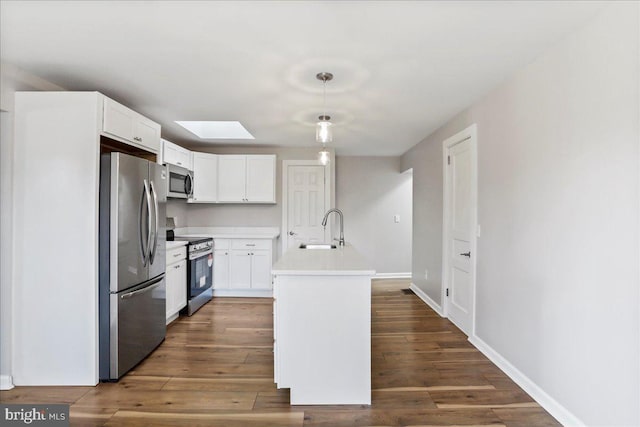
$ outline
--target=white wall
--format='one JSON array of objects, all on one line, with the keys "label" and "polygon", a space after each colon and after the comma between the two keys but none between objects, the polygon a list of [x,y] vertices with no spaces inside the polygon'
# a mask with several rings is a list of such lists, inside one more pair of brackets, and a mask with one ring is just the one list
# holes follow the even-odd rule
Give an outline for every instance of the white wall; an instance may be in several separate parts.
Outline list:
[{"label": "white wall", "polygon": [[0,388],[9,385],[11,370],[11,327],[12,311],[11,307],[12,291],[12,254],[13,224],[12,187],[14,140],[13,136],[14,106],[14,95],[16,91],[31,90],[63,90],[63,88],[31,74],[11,64],[3,62],[0,66],[0,136]]},{"label": "white wall", "polygon": [[[400,173],[400,157],[346,157],[338,156],[336,163],[336,206],[343,211],[345,223],[345,240],[350,243],[374,266],[377,274],[393,274],[402,273],[407,274],[411,272],[412,178],[411,173]],[[400,223],[394,223],[394,215],[400,215]]]},{"label": "white wall", "polygon": [[419,279],[423,265],[441,265],[442,141],[471,124],[478,123],[478,212],[482,233],[478,241],[477,300],[476,334],[481,339],[556,403],[549,406],[563,421],[599,425],[640,425],[640,407],[639,194],[639,4],[630,2],[608,5],[596,19],[547,52],[487,96],[403,155],[403,167],[414,167],[414,280],[434,301],[441,301],[437,283],[423,283]]}]

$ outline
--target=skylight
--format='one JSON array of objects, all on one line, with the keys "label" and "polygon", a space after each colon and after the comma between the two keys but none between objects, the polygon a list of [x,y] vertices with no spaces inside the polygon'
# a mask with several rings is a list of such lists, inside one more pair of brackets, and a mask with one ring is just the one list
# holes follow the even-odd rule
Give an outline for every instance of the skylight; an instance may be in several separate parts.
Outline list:
[{"label": "skylight", "polygon": [[178,124],[197,136],[202,139],[256,139],[237,121],[174,121]]}]

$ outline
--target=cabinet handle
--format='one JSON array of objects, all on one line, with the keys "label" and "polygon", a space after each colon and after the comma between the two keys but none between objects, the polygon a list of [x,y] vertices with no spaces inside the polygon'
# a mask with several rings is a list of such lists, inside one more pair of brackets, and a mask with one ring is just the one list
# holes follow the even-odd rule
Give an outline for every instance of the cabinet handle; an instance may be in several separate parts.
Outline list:
[{"label": "cabinet handle", "polygon": [[254,244],[246,244],[246,246],[250,247],[254,247],[256,245]]},{"label": "cabinet handle", "polygon": [[177,162],[177,165],[182,165],[182,163],[181,162]]},{"label": "cabinet handle", "polygon": [[179,263],[178,265],[174,266],[174,269],[179,269],[180,267]]},{"label": "cabinet handle", "polygon": [[135,142],[136,141],[140,141],[141,143],[142,139],[143,138],[138,137],[134,137]]},{"label": "cabinet handle", "polygon": [[179,257],[183,254],[177,253],[179,254],[174,254],[173,257],[176,258],[174,257]]}]

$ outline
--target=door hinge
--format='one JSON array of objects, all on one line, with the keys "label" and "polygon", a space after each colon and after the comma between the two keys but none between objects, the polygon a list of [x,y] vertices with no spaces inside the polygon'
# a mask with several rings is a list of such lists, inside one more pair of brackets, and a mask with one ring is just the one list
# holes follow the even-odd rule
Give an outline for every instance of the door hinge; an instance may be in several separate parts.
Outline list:
[{"label": "door hinge", "polygon": [[449,294],[449,288],[446,288],[446,295],[448,298]]},{"label": "door hinge", "polygon": [[447,159],[447,164],[450,165],[450,157],[448,154]]}]

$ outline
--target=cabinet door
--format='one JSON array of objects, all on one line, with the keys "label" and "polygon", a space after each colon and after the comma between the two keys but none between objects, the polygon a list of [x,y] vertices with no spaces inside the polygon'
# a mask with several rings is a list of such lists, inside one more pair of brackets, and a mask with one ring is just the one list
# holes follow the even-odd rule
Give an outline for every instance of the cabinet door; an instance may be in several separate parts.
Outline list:
[{"label": "cabinet door", "polygon": [[228,249],[219,249],[214,251],[214,264],[213,285],[214,289],[225,289],[229,288],[229,258],[230,258]]},{"label": "cabinet door", "polygon": [[134,142],[142,146],[152,152],[158,154],[160,149],[160,132],[161,128],[160,125],[136,113],[137,118],[134,123],[134,137],[133,135]]},{"label": "cabinet door", "polygon": [[246,156],[242,155],[219,155],[219,170],[218,168],[219,183],[218,190],[219,188],[218,200],[221,202],[244,202],[246,198],[245,193],[245,184]]},{"label": "cabinet door", "polygon": [[175,302],[176,289],[179,285],[179,281],[178,264],[174,264],[167,266],[166,277],[166,317],[168,318],[175,312],[176,300]]},{"label": "cabinet door", "polygon": [[276,203],[275,188],[276,166],[276,155],[248,155],[246,158],[246,201],[253,202]]},{"label": "cabinet door", "polygon": [[251,289],[271,289],[272,285],[271,276],[271,251],[267,250],[253,250],[251,258]]},{"label": "cabinet door", "polygon": [[217,202],[217,166],[218,156],[213,154],[194,152],[193,155],[194,189],[192,202]]},{"label": "cabinet door", "polygon": [[175,313],[184,308],[187,304],[187,260],[182,260],[176,265],[179,267],[175,269],[176,273],[176,281],[177,285],[175,289],[174,312]]},{"label": "cabinet door", "polygon": [[249,289],[251,286],[251,252],[247,250],[230,250],[229,269],[229,288],[236,288]]},{"label": "cabinet door", "polygon": [[119,137],[128,141],[134,141],[134,134],[137,115],[134,111],[108,98],[104,98],[103,128],[103,132],[115,136]]},{"label": "cabinet door", "polygon": [[166,140],[162,140],[163,163],[176,165],[187,169],[192,171],[191,158],[191,152],[188,150],[178,145]]}]

